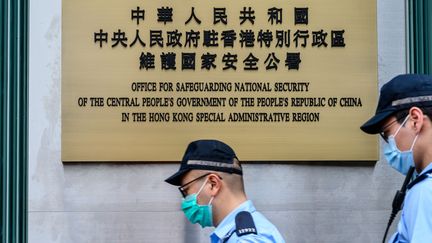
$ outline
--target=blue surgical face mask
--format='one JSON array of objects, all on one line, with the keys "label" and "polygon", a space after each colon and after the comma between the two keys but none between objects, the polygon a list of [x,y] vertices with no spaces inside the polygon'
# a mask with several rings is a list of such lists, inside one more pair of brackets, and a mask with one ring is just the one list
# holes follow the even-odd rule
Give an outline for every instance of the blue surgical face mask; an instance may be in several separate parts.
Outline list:
[{"label": "blue surgical face mask", "polygon": [[202,228],[207,227],[213,226],[212,207],[211,203],[213,199],[213,197],[212,197],[207,205],[199,205],[197,202],[197,197],[204,187],[207,182],[207,178],[201,187],[198,192],[187,196],[187,197],[183,199],[181,207],[188,220],[193,224],[197,223],[201,225]]},{"label": "blue surgical face mask", "polygon": [[396,144],[395,137],[403,126],[404,126],[410,116],[408,115],[395,133],[395,134],[388,137],[388,143],[384,147],[384,154],[390,166],[404,175],[408,173],[410,167],[414,167],[413,148],[418,137],[418,133],[416,136],[409,150],[407,151],[400,151]]}]

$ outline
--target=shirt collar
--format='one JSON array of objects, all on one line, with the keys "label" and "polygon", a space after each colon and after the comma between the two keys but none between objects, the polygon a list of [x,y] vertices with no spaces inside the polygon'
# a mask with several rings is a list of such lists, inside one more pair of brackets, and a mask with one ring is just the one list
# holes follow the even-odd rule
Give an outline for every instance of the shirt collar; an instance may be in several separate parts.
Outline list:
[{"label": "shirt collar", "polygon": [[214,243],[213,239],[219,239],[219,240],[223,238],[229,233],[233,230],[235,229],[235,217],[239,212],[243,211],[247,211],[251,213],[255,212],[256,210],[252,202],[253,201],[247,200],[241,204],[227,215],[221,222],[217,227],[210,237]]},{"label": "shirt collar", "polygon": [[432,169],[432,163],[431,163],[423,169],[419,175],[421,175],[427,171]]}]

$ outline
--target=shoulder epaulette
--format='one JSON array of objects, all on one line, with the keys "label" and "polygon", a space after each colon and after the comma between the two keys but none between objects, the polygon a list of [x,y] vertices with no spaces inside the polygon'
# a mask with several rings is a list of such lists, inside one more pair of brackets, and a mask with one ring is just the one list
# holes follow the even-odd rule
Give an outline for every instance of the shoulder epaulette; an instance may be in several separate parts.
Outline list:
[{"label": "shoulder epaulette", "polygon": [[250,234],[257,234],[257,230],[254,223],[251,213],[246,211],[242,211],[238,213],[235,218],[236,228],[236,232],[237,236],[240,236]]}]

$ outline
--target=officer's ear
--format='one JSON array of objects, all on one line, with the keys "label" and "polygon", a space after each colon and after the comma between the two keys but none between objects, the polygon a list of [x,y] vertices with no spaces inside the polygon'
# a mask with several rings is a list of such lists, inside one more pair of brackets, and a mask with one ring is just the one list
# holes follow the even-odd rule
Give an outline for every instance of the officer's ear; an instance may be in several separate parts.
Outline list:
[{"label": "officer's ear", "polygon": [[218,193],[222,185],[222,178],[217,174],[212,174],[214,173],[210,174],[208,178],[208,182],[210,183],[211,191],[211,195],[214,196]]},{"label": "officer's ear", "polygon": [[420,108],[416,107],[412,107],[411,109],[410,107],[409,113],[410,119],[412,123],[412,128],[416,131],[414,132],[419,133],[424,123],[425,116]]}]

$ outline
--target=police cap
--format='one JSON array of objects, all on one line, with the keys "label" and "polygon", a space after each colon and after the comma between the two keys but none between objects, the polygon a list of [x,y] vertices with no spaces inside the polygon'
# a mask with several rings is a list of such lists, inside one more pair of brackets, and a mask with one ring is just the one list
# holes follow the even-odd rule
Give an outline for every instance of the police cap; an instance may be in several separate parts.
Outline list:
[{"label": "police cap", "polygon": [[381,132],[382,124],[386,119],[395,113],[402,110],[408,109],[414,106],[421,107],[432,106],[432,75],[408,74],[403,74],[395,77],[383,86],[380,91],[380,95],[375,115],[366,122],[359,128],[366,133],[373,134]]},{"label": "police cap", "polygon": [[195,169],[200,170],[218,171],[242,175],[242,168],[235,153],[231,147],[221,141],[215,140],[198,140],[190,143],[187,148],[181,162],[179,170],[174,174],[165,180],[168,184],[180,186],[182,177],[189,171]]}]

